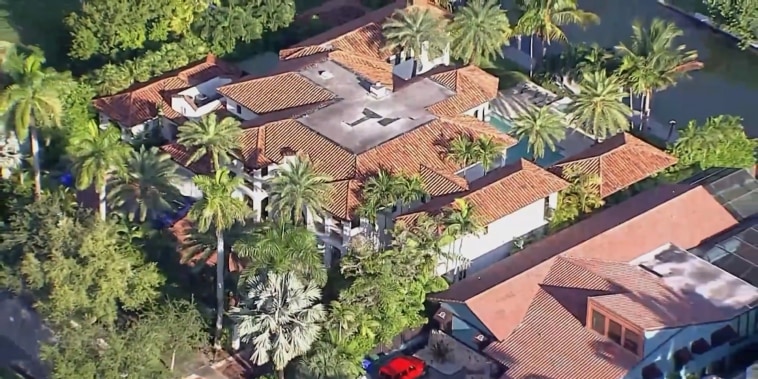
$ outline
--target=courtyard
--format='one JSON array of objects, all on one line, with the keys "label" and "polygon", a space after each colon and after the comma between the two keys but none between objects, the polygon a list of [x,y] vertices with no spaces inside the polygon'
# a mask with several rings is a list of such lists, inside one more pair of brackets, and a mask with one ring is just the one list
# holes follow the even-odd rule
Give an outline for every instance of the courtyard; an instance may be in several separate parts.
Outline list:
[{"label": "courtyard", "polygon": [[[490,103],[492,111],[489,122],[502,132],[513,135],[513,120],[531,108],[540,107],[548,107],[556,113],[563,115],[566,106],[571,100],[567,98],[561,98],[557,95],[529,81],[522,81],[515,85],[499,91],[497,98]],[[589,136],[566,121],[566,136],[556,144],[556,151],[547,150],[544,156],[534,162],[541,166],[547,167],[567,157],[577,154],[596,142]],[[522,139],[507,151],[506,163],[511,163],[520,159],[534,160],[529,150],[528,141]]]}]

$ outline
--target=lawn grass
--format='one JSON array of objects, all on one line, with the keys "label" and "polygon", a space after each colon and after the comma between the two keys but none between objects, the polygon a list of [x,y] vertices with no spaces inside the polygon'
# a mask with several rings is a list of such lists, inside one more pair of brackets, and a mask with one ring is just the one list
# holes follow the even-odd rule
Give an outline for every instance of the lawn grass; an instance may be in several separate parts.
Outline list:
[{"label": "lawn grass", "polygon": [[65,16],[79,8],[80,4],[79,0],[0,0],[0,41],[6,41],[25,46],[37,46],[43,49],[50,64],[57,66],[62,65],[65,60],[68,48],[69,33],[62,22]]}]

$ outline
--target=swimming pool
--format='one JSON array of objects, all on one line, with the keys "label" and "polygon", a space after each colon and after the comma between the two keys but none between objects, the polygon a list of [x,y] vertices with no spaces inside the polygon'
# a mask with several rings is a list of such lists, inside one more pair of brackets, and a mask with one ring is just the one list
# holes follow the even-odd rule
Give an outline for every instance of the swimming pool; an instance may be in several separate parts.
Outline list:
[{"label": "swimming pool", "polygon": [[[523,140],[519,140],[517,144],[507,149],[506,156],[506,164],[512,163],[522,158],[529,160],[532,160],[532,156],[528,150],[528,141],[524,139]],[[542,167],[547,167],[564,158],[559,148],[557,151],[547,150],[544,156],[536,161],[537,164]],[[496,114],[491,114],[490,123],[502,132],[512,135],[511,132],[512,126],[509,121]]]}]

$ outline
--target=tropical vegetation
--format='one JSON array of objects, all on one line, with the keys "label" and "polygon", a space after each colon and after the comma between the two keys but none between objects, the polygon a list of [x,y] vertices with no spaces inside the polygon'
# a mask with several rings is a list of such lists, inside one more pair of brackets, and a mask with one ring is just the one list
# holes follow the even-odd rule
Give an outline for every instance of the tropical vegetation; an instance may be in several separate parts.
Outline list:
[{"label": "tropical vegetation", "polygon": [[[139,140],[124,143],[118,126],[101,124],[91,107],[92,97],[114,94],[213,53],[221,54],[293,44],[294,0],[155,1],[85,0],[64,21],[71,37],[61,36],[60,46],[70,46],[64,72],[53,71],[41,50],[21,47],[4,59],[0,111],[8,124],[2,140],[28,141],[32,162],[24,161],[25,148],[3,146],[0,156],[4,177],[0,182],[0,285],[20,299],[29,299],[52,335],[42,341],[42,356],[55,379],[136,377],[161,379],[185,376],[183,363],[204,351],[210,361],[221,346],[253,351],[253,363],[271,366],[279,377],[352,378],[363,374],[362,360],[373,348],[390,343],[396,335],[427,323],[426,294],[446,289],[449,280],[466,275],[465,238],[489,233],[481,210],[464,194],[439,210],[391,225],[380,225],[382,212],[397,214],[429,200],[428,188],[421,175],[388,168],[365,174],[354,220],[340,220],[368,231],[366,238],[352,238],[350,246],[333,246],[330,252],[312,230],[338,221],[329,216],[333,186],[320,165],[302,154],[289,156],[269,175],[249,184],[231,163],[240,155],[241,123],[232,118],[212,116],[179,122],[176,139],[192,166],[206,166],[207,175],[188,176],[165,151]],[[575,123],[601,139],[626,128],[631,109],[621,99],[631,91],[630,102],[639,98],[644,117],[649,116],[651,95],[675,84],[687,71],[701,66],[694,53],[675,43],[681,32],[664,22],[654,20],[649,27],[634,26],[632,38],[612,51],[590,46],[568,50],[555,71],[578,84],[579,92],[570,111]],[[495,0],[474,0],[463,6],[441,0],[436,3],[455,12],[449,19],[418,6],[395,12],[382,26],[388,51],[439,54],[449,48],[457,63],[485,64],[497,58],[510,35],[539,37],[544,45],[565,40],[564,25],[596,22],[596,17],[567,0],[525,0],[506,13]],[[680,161],[672,170],[690,172],[719,166],[748,167],[755,163],[756,141],[747,137],[739,117],[717,116],[679,130],[680,139],[668,148]],[[495,136],[462,134],[442,143],[445,157],[463,169],[479,163],[485,173],[501,165],[505,146]],[[562,228],[603,205],[598,192],[598,178],[568,171],[569,187],[562,192],[550,225]],[[531,154],[538,160],[564,136],[559,117],[546,108],[538,108],[515,120],[514,135],[527,140]],[[245,195],[264,185],[269,196],[267,209],[250,209]],[[329,268],[324,265],[326,252],[333,255]],[[91,209],[87,194],[96,193]],[[512,27],[506,16],[519,18]]]}]

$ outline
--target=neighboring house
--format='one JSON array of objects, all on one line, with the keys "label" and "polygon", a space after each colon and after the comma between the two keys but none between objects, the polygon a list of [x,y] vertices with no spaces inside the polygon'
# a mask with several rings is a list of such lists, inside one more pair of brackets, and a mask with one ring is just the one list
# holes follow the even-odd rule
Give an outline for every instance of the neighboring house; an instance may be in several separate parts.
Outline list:
[{"label": "neighboring house", "polygon": [[[742,347],[754,342],[755,315],[752,309],[758,299],[758,291],[744,280],[685,251],[700,245],[706,240],[738,225],[737,220],[702,186],[679,184],[659,187],[642,193],[533,244],[523,250],[453,285],[446,291],[428,296],[441,306],[435,317],[442,329],[457,339],[501,362],[507,367],[503,379],[543,378],[548,379],[583,378],[656,378],[676,370],[700,373],[706,368],[717,369]],[[758,256],[758,249],[743,251]]]},{"label": "neighboring house", "polygon": [[[104,127],[113,123],[121,128],[124,139],[128,141],[135,137],[157,133],[170,142],[176,138],[177,126],[189,120],[196,120],[203,116],[212,112],[220,113],[223,118],[225,111],[224,99],[216,91],[217,87],[240,77],[241,73],[237,68],[209,54],[206,59],[191,64],[153,79],[145,83],[138,83],[114,95],[97,98],[93,101],[93,105],[98,112],[100,125]],[[210,164],[200,161],[187,168],[181,167],[179,171],[183,178],[177,185],[185,196],[199,198],[201,193],[190,180],[195,173],[210,173]]]},{"label": "neighboring house", "polygon": [[596,176],[599,181],[599,196],[605,198],[634,184],[664,170],[677,162],[676,158],[628,133],[621,133],[595,144],[579,153],[555,163],[549,170],[557,175],[563,176],[568,169],[575,173]]}]

